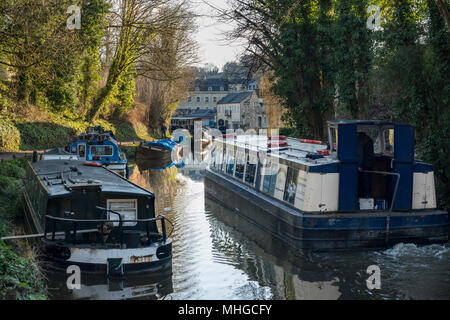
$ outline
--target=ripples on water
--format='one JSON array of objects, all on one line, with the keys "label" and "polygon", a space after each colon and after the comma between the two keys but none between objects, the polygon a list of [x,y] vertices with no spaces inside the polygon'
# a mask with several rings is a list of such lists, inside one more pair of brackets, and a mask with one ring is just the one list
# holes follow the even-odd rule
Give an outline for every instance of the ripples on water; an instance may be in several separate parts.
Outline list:
[{"label": "ripples on water", "polygon": [[[383,251],[348,251],[321,253],[309,253],[293,252],[213,201],[205,197],[202,176],[192,172],[185,175],[177,174],[176,167],[161,171],[133,171],[130,180],[154,192],[156,197],[156,212],[164,215],[173,222],[173,276],[163,279],[147,279],[142,277],[127,283],[105,283],[95,286],[85,286],[84,296],[72,294],[65,289],[65,280],[53,281],[55,298],[87,298],[118,299],[130,298],[165,299],[344,299],[450,299],[450,248],[448,244],[420,247],[410,244],[401,244]],[[381,270],[381,290],[367,290],[366,279],[370,276],[365,272],[369,265],[378,265]]]}]

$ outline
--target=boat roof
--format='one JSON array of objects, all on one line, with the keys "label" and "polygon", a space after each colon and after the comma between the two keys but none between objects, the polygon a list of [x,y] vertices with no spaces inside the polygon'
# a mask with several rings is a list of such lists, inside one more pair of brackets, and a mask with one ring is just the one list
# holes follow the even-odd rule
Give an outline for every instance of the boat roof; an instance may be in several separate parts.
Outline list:
[{"label": "boat roof", "polygon": [[389,126],[402,125],[404,124],[402,124],[397,122],[393,122],[380,120],[330,120],[328,121],[327,121],[329,125],[346,124],[366,125]]},{"label": "boat roof", "polygon": [[[59,197],[71,194],[70,187],[92,185],[90,186],[100,185],[102,192],[138,196],[145,196],[154,197],[153,193],[135,184],[115,173],[103,167],[85,166],[84,161],[64,159],[66,160],[43,160],[35,162],[29,162],[32,167],[49,193],[49,197]],[[64,185],[61,180],[61,171],[65,181]],[[72,170],[76,167],[76,171]]]},{"label": "boat roof", "polygon": [[236,138],[226,139],[226,140],[219,138],[218,140],[224,143],[233,145],[239,148],[253,150],[259,152],[267,153],[268,156],[277,158],[311,167],[338,162],[336,155],[325,156],[315,159],[307,158],[307,154],[317,154],[317,150],[323,150],[327,149],[327,145],[323,144],[302,143],[299,139],[287,137],[285,141],[288,142],[288,146],[276,148],[278,147],[269,148],[267,143],[277,143],[284,142],[281,140],[269,140],[267,136],[255,136],[237,135]]}]

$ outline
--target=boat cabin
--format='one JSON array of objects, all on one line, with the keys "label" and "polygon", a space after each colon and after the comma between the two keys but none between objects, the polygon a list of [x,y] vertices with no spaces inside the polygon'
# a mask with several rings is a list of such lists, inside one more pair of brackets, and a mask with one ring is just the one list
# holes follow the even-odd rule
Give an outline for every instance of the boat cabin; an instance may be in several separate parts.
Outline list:
[{"label": "boat cabin", "polygon": [[[328,122],[329,142],[281,137],[269,137],[242,135],[228,135],[214,141],[213,159],[211,169],[223,173],[238,180],[262,193],[279,200],[304,212],[351,212],[379,210],[384,211],[403,211],[436,209],[433,166],[414,158],[414,127],[404,124],[382,121],[333,120]],[[369,164],[360,165],[364,158],[370,158]],[[362,194],[362,188],[368,189]]]},{"label": "boat cabin", "polygon": [[106,166],[110,169],[128,178],[129,173],[128,162],[124,153],[120,152],[117,140],[112,131],[106,131],[101,127],[91,127],[78,136],[76,140],[67,146],[65,150],[56,149],[44,154],[44,159],[66,159],[70,156],[76,156],[78,160],[83,161],[95,162]]},{"label": "boat cabin", "polygon": [[[96,229],[99,222],[94,220],[104,219],[113,221],[114,226],[118,226],[118,215],[111,212],[119,212],[123,221],[154,218],[154,194],[132,183],[118,175],[104,168],[98,168],[84,165],[83,161],[44,160],[46,161],[29,162],[27,169],[27,183],[25,189],[25,199],[32,218],[32,225],[36,227],[38,232],[43,233],[45,229],[57,232],[64,231],[68,224],[58,219],[80,220],[77,226],[78,230]],[[146,231],[145,225],[137,222],[123,222],[124,230],[133,229]],[[88,233],[78,234],[75,242],[80,243],[85,241],[89,243],[93,242]],[[114,230],[106,242],[113,242],[116,234],[119,230]],[[156,223],[152,222],[149,226],[151,232],[156,232]]]}]

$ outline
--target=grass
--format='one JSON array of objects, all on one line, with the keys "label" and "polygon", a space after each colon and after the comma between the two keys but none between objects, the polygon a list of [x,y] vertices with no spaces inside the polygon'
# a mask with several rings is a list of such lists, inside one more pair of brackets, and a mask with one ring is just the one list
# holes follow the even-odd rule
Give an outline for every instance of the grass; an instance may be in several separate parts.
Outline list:
[{"label": "grass", "polygon": [[151,140],[152,138],[146,125],[136,116],[128,118],[114,119],[110,120],[100,119],[96,120],[92,123],[88,123],[75,114],[58,114],[47,111],[43,111],[34,106],[30,106],[25,109],[15,112],[10,112],[6,115],[0,115],[0,152],[10,151],[8,152],[32,150],[45,149],[64,146],[71,142],[74,137],[82,132],[89,126],[101,126],[107,130],[112,130],[115,134],[119,141],[130,141]]}]

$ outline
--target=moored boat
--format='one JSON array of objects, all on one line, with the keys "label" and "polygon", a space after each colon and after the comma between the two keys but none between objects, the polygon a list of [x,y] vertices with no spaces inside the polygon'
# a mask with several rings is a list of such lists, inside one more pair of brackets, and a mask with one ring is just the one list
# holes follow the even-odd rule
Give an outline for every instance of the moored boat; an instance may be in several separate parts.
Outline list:
[{"label": "moored boat", "polygon": [[105,131],[102,127],[98,126],[99,127],[90,127],[86,129],[86,131],[79,135],[75,141],[70,144],[64,149],[60,148],[56,148],[43,154],[43,160],[68,159],[75,159],[88,162],[93,165],[98,164],[102,165],[110,169],[127,178],[128,178],[129,174],[128,160],[123,152],[120,152],[118,143],[113,131]]},{"label": "moored boat", "polygon": [[78,265],[82,272],[104,274],[111,276],[121,276],[129,274],[147,272],[171,272],[172,254],[171,239],[167,236],[165,225],[166,220],[164,216],[155,217],[154,202],[154,194],[132,183],[118,174],[106,168],[86,166],[84,161],[67,160],[45,160],[28,162],[26,181],[24,191],[26,222],[32,231],[43,234],[42,238],[47,258],[53,268],[64,270],[71,265]]},{"label": "moored boat", "polygon": [[[434,180],[434,174],[432,166],[414,158],[414,128],[403,124],[379,121],[328,121],[329,139],[327,144],[319,141],[276,137],[264,137],[238,136],[227,139],[215,139],[214,161],[205,173],[205,190],[207,195],[233,211],[237,215],[295,248],[318,250],[361,248],[375,248],[391,246],[399,242],[421,244],[448,243],[449,221],[447,211],[437,210]],[[373,166],[369,169],[360,167],[359,132],[363,132],[373,144]],[[360,193],[365,185],[360,178],[370,176],[370,194]]]},{"label": "moored boat", "polygon": [[169,163],[173,162],[176,163],[180,161],[182,157],[183,148],[180,144],[170,139],[165,139],[163,140],[142,142],[139,146],[136,155],[136,159],[140,160],[157,161],[161,163]]}]

